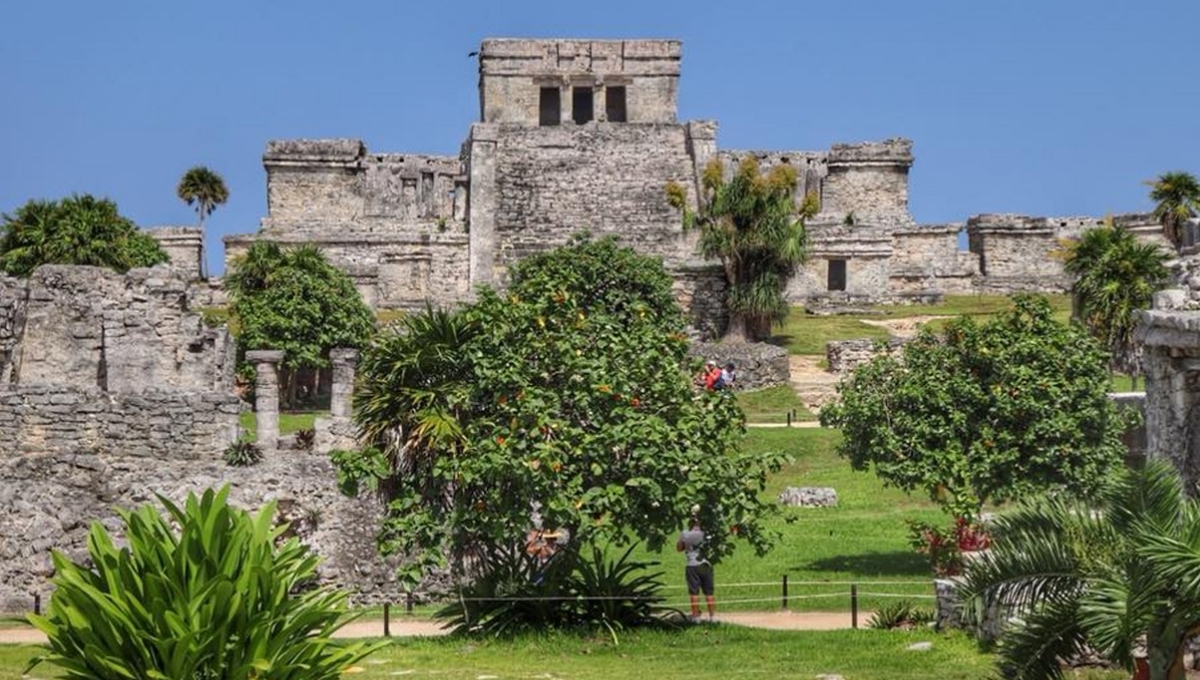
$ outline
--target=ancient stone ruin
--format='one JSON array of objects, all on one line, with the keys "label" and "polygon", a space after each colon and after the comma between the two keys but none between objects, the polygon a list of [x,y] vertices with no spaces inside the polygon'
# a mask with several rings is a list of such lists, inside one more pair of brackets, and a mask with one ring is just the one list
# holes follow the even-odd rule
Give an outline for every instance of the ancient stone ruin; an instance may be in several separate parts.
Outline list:
[{"label": "ancient stone ruin", "polygon": [[[908,173],[913,162],[912,141],[902,139],[833,145],[827,150],[750,151],[718,149],[716,122],[676,120],[682,44],[674,40],[488,39],[478,51],[480,112],[458,154],[438,156],[372,152],[358,139],[278,140],[269,142],[262,160],[267,174],[267,214],[256,234],[225,237],[227,264],[256,240],[315,244],[354,279],[365,300],[375,308],[417,309],[430,300],[447,306],[468,299],[478,284],[503,284],[508,266],[522,257],[558,246],[578,231],[613,235],[641,252],[660,257],[676,277],[678,295],[697,327],[711,336],[721,330],[724,282],[720,269],[697,257],[695,234],[683,233],[681,215],[667,204],[664,189],[672,181],[686,188],[690,207],[695,210],[702,169],[715,158],[729,168],[751,155],[763,166],[793,165],[799,178],[796,201],[812,193],[820,199],[820,213],[809,222],[810,260],[789,283],[789,299],[807,304],[925,300],[949,293],[1065,290],[1069,282],[1053,253],[1064,239],[1102,223],[1101,218],[978,215],[963,224],[917,225],[908,209]],[[1160,239],[1158,225],[1142,214],[1114,218],[1148,240]],[[966,230],[970,251],[959,251],[959,234]]]}]

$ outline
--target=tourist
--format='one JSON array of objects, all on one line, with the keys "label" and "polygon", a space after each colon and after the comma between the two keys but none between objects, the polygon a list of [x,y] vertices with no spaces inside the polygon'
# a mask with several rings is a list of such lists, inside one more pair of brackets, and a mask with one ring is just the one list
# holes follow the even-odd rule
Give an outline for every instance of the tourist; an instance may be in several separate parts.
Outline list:
[{"label": "tourist", "polygon": [[724,369],[720,370],[720,376],[717,382],[717,389],[733,389],[736,378],[736,369],[734,361],[728,361]]},{"label": "tourist", "polygon": [[700,505],[694,505],[691,510],[689,528],[681,533],[676,544],[676,550],[685,554],[685,578],[689,595],[691,614],[690,621],[697,622],[701,620],[701,612],[699,602],[699,595],[702,591],[706,598],[708,621],[713,622],[715,615],[714,580],[712,564],[702,557],[701,549],[707,539],[701,528],[699,517]]},{"label": "tourist", "polygon": [[704,388],[709,391],[713,391],[717,389],[717,384],[721,375],[721,371],[718,367],[717,362],[713,360],[708,360],[705,365],[705,368],[702,376]]}]

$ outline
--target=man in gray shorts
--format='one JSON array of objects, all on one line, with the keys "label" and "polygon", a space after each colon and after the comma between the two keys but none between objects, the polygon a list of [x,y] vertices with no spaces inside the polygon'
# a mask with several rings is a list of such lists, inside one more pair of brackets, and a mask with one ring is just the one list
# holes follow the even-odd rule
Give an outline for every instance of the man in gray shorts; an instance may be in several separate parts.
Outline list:
[{"label": "man in gray shorts", "polygon": [[711,563],[701,557],[701,548],[705,541],[705,535],[701,528],[698,515],[700,508],[693,505],[689,528],[681,533],[676,544],[677,551],[685,553],[686,562],[685,575],[690,601],[692,621],[700,621],[699,593],[703,592],[706,600],[709,621],[713,621],[715,613],[714,586],[713,569]]}]

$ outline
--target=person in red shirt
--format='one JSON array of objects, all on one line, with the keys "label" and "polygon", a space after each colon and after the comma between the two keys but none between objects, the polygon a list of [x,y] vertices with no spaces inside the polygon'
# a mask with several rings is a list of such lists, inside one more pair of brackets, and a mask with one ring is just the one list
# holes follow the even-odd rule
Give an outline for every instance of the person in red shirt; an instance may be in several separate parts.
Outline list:
[{"label": "person in red shirt", "polygon": [[715,390],[717,386],[717,382],[721,376],[721,371],[714,360],[708,360],[705,365],[705,369],[703,374],[704,386],[706,390],[711,391]]}]

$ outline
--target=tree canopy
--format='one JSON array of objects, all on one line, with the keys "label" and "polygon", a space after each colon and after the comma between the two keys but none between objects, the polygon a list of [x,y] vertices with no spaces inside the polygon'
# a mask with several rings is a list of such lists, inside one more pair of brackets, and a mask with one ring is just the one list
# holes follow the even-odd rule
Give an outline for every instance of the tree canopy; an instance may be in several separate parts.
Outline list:
[{"label": "tree canopy", "polygon": [[337,347],[360,347],[366,344],[374,330],[374,316],[347,275],[331,265],[317,247],[305,245],[294,249],[283,249],[277,244],[258,241],[234,262],[225,280],[231,303],[230,313],[241,350],[272,349],[285,351],[284,366],[290,368],[327,366],[329,349]]},{"label": "tree canopy", "polygon": [[817,212],[816,195],[808,195],[798,207],[794,197],[798,184],[795,168],[786,164],[775,165],[764,173],[754,157],[747,156],[728,180],[720,160],[711,161],[702,174],[702,192],[697,213],[688,210],[686,190],[675,182],[667,186],[667,200],[684,214],[684,228],[700,228],[699,248],[704,257],[719,259],[723,266],[728,287],[726,305],[731,317],[727,338],[755,340],[769,336],[772,323],[782,323],[790,309],[783,292],[797,265],[805,260],[806,239],[803,221]]},{"label": "tree canopy", "polygon": [[974,518],[986,502],[1016,499],[1038,490],[1058,488],[1081,494],[1095,492],[1122,462],[1125,448],[1120,439],[1127,421],[1108,398],[1107,354],[1082,328],[1056,321],[1045,298],[1020,294],[1014,297],[1014,308],[980,324],[967,316],[951,320],[940,334],[925,330],[896,355],[881,354],[859,367],[839,385],[839,400],[820,411],[821,424],[843,430],[839,452],[858,470],[871,468],[885,482],[909,491],[919,489],[956,516]]},{"label": "tree canopy", "polygon": [[1190,173],[1178,171],[1164,173],[1147,183],[1151,188],[1150,197],[1156,204],[1152,214],[1163,225],[1165,237],[1177,248],[1181,247],[1183,236],[1182,230],[1184,222],[1200,213],[1200,182]]},{"label": "tree canopy", "polygon": [[223,179],[219,174],[205,166],[195,166],[186,171],[179,181],[177,188],[177,196],[189,206],[193,206],[199,216],[199,227],[203,228],[205,218],[213,212],[218,205],[223,205],[230,195]]},{"label": "tree canopy", "polygon": [[516,265],[507,294],[484,290],[475,304],[453,313],[432,310],[405,318],[397,327],[384,332],[362,355],[354,411],[367,451],[341,456],[342,473],[354,475],[373,470],[390,503],[381,538],[386,549],[412,556],[411,578],[445,558],[521,541],[537,513],[545,526],[566,528],[581,544],[643,540],[656,550],[673,540],[693,504],[699,504],[704,525],[711,528],[710,560],[729,554],[734,537],[748,540],[756,549],[767,550],[773,538],[762,522],[771,507],[759,499],[767,474],[781,463],[778,455],[750,455],[738,450],[744,422],[736,402],[720,394],[694,391],[681,313],[670,297],[670,281],[659,263],[607,242],[583,241]]},{"label": "tree canopy", "polygon": [[1111,368],[1136,376],[1140,373],[1139,348],[1133,337],[1137,322],[1136,311],[1150,308],[1152,295],[1168,282],[1170,272],[1166,265],[1169,255],[1156,244],[1139,242],[1129,230],[1116,226],[1109,217],[1103,227],[1086,230],[1078,240],[1067,244],[1064,269],[1075,277],[1071,288],[1074,299],[1075,315],[1089,331],[1111,353]]},{"label": "tree canopy", "polygon": [[3,235],[0,239],[0,269],[11,275],[27,278],[36,267],[45,264],[91,265],[109,268],[123,273],[134,267],[144,267],[165,262],[170,258],[153,237],[137,228],[133,222],[120,214],[114,201],[83,194],[57,200],[31,200],[11,214],[3,214]]}]

